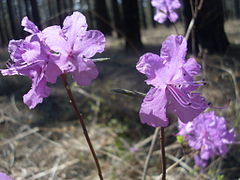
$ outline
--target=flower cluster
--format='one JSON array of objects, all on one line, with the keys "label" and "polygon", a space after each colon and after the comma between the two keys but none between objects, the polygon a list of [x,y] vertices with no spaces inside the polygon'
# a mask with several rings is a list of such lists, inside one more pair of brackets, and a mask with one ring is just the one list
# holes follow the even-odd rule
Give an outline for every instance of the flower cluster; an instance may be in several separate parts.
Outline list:
[{"label": "flower cluster", "polygon": [[178,18],[178,16],[175,10],[181,7],[179,0],[152,0],[151,2],[152,6],[156,8],[156,13],[154,17],[154,20],[160,23],[164,23],[167,19],[168,20],[171,22],[176,22],[176,21]]},{"label": "flower cluster", "polygon": [[146,75],[148,79],[144,82],[152,86],[143,101],[139,114],[142,123],[146,123],[154,127],[164,127],[168,125],[168,120],[166,116],[166,111],[169,110],[178,116],[179,119],[185,123],[191,121],[207,108],[208,104],[204,98],[199,95],[199,93],[193,92],[204,83],[200,81],[198,82],[193,80],[193,76],[197,75],[200,70],[200,65],[192,58],[185,60],[187,48],[187,43],[184,37],[182,36],[171,35],[163,42],[160,56],[152,53],[147,53],[140,57],[140,59],[136,67],[138,71]]},{"label": "flower cluster", "polygon": [[192,121],[185,124],[180,121],[179,122],[179,131],[178,135],[180,135],[184,137],[184,138],[188,143],[190,147],[194,149],[199,150],[199,152],[195,157],[195,164],[200,167],[202,168],[206,166],[207,164],[207,160],[208,160],[216,155],[225,155],[227,152],[227,144],[231,144],[233,142],[234,138],[234,134],[233,129],[227,131],[226,122],[224,118],[225,117],[219,117],[214,114],[214,112],[206,112],[201,114]]},{"label": "flower cluster", "polygon": [[50,90],[46,83],[55,83],[57,79],[61,74],[70,73],[72,77],[77,83],[79,85],[85,86],[90,84],[92,80],[96,78],[98,74],[98,72],[94,63],[90,58],[97,53],[101,53],[104,49],[105,45],[105,39],[103,34],[96,30],[91,30],[87,31],[87,25],[85,17],[80,12],[75,12],[70,16],[66,17],[63,23],[63,28],[57,25],[48,27],[41,31],[39,30],[37,26],[26,17],[23,18],[22,23],[23,29],[31,34],[24,39],[18,40],[11,40],[8,48],[10,55],[10,59],[7,64],[8,68],[0,70],[3,75],[21,75],[29,77],[32,81],[32,86],[29,92],[23,96],[24,103],[28,105],[29,108],[34,108],[37,104],[42,102],[43,98],[49,96]]}]

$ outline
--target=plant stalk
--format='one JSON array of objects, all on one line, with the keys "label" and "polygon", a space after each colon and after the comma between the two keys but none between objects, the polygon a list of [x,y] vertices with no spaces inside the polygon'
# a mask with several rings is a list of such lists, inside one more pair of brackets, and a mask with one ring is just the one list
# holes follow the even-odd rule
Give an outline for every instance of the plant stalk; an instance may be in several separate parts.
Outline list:
[{"label": "plant stalk", "polygon": [[161,127],[160,132],[160,140],[161,156],[162,172],[162,180],[166,180],[166,161],[165,150],[165,146],[164,137],[165,139],[164,132],[164,127]]},{"label": "plant stalk", "polygon": [[72,92],[70,88],[67,79],[67,75],[62,73],[61,78],[64,84],[64,86],[67,92],[68,96],[70,100],[70,104],[71,104],[80,122],[84,135],[89,147],[93,157],[98,171],[98,175],[100,180],[103,180],[103,178],[100,165],[94,149],[88,134],[88,132],[85,125],[84,120],[82,115],[78,109],[74,98]]}]

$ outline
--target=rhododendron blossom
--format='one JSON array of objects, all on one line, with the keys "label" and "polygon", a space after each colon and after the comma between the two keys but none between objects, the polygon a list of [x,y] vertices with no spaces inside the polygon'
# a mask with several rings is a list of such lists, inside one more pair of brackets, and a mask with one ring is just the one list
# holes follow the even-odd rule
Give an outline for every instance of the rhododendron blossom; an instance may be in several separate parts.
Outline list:
[{"label": "rhododendron blossom", "polygon": [[200,96],[200,94],[193,91],[203,84],[201,81],[199,82],[193,80],[193,76],[197,75],[200,70],[200,65],[192,58],[185,60],[187,45],[185,38],[182,36],[171,35],[163,42],[160,56],[152,53],[145,53],[140,59],[136,67],[138,71],[146,75],[148,79],[144,82],[152,86],[143,101],[139,114],[142,123],[146,123],[154,127],[164,127],[168,125],[168,120],[166,116],[166,110],[169,110],[176,114],[180,120],[186,123],[192,120],[207,108],[208,104],[204,98]]},{"label": "rhododendron blossom", "polygon": [[194,157],[196,165],[203,168],[207,165],[207,160],[208,160],[216,155],[225,155],[227,152],[227,144],[231,144],[233,142],[234,138],[234,134],[233,129],[227,131],[226,122],[224,118],[225,117],[220,117],[215,115],[214,112],[207,112],[201,114],[192,121],[185,124],[180,121],[179,122],[179,131],[178,135],[182,135],[189,145],[191,147],[194,149],[199,150],[199,153]]},{"label": "rhododendron blossom", "polygon": [[58,26],[51,26],[40,32],[39,28],[26,17],[23,18],[22,23],[24,30],[32,34],[23,39],[19,40],[10,40],[8,49],[10,54],[10,59],[7,63],[8,69],[4,69],[0,70],[3,75],[21,75],[26,76],[32,79],[32,86],[30,91],[23,96],[24,103],[28,105],[29,108],[34,108],[37,104],[42,102],[43,98],[49,96],[50,90],[47,86],[47,82],[55,83],[58,76],[64,73],[70,73],[78,85],[89,85],[91,81],[97,77],[98,72],[94,63],[90,58],[98,52],[103,52],[105,45],[105,39],[103,34],[98,31],[87,31],[87,26],[85,17],[80,12],[74,12],[73,15],[66,17],[63,24],[63,29]]},{"label": "rhododendron blossom", "polygon": [[154,17],[154,20],[160,23],[164,23],[167,19],[171,22],[176,22],[178,18],[178,16],[175,10],[181,7],[179,0],[152,0],[151,2],[152,6],[156,8],[156,13]]}]

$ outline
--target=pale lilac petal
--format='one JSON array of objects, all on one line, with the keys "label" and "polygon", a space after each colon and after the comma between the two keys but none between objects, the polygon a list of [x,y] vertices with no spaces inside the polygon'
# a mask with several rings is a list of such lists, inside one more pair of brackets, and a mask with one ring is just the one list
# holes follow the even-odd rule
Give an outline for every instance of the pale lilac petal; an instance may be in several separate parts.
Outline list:
[{"label": "pale lilac petal", "polygon": [[148,79],[145,81],[147,84],[151,84],[155,86],[157,86],[162,83],[160,82],[162,81],[164,82],[168,80],[168,76],[167,76],[163,74],[168,72],[163,71],[162,68],[164,66],[162,63],[162,61],[158,55],[151,53],[147,53],[140,57],[140,58],[136,66],[136,69],[140,72],[146,75]]},{"label": "pale lilac petal", "polygon": [[96,54],[96,53],[100,53],[104,51],[106,41],[104,35],[99,31],[95,30],[92,30],[88,31],[80,38],[75,39],[75,43],[73,49],[75,55],[76,53],[79,57],[79,55],[83,57],[90,58]]},{"label": "pale lilac petal", "polygon": [[171,12],[168,17],[169,21],[173,22],[173,23],[177,21],[178,17],[178,14],[174,12]]},{"label": "pale lilac petal", "polygon": [[153,7],[159,8],[164,6],[165,4],[165,0],[152,0],[151,3]]},{"label": "pale lilac petal", "polygon": [[55,58],[51,59],[53,60],[55,64],[57,64],[59,68],[63,73],[70,72],[74,71],[76,69],[71,61],[72,57],[72,50],[70,46],[68,45],[66,37],[64,37],[64,34],[63,34],[61,29],[60,26],[52,26],[43,30],[43,35],[46,40],[45,41],[47,45],[48,45],[52,52],[52,55],[55,55]]},{"label": "pale lilac petal", "polygon": [[45,37],[45,42],[50,48],[52,50],[56,53],[60,53],[61,55],[67,52],[69,52],[71,51],[71,47],[67,44],[67,40],[62,31],[60,26],[51,26],[46,28],[42,31],[43,35],[44,39]]},{"label": "pale lilac petal", "polygon": [[87,29],[87,25],[85,16],[79,12],[74,12],[71,16],[67,16],[64,21],[63,24],[63,28],[62,30],[66,37],[67,37],[67,42],[72,48],[77,38],[81,38],[82,34],[83,36],[84,34]]},{"label": "pale lilac petal", "polygon": [[145,123],[151,126],[156,127],[166,127],[168,124],[169,123],[167,118],[166,115],[166,109],[167,99],[165,93],[165,89],[163,88],[164,89],[151,88],[144,99],[139,113],[141,122],[145,124]]},{"label": "pale lilac petal", "polygon": [[195,76],[196,75],[200,72],[201,68],[201,67],[194,58],[189,58],[183,66],[183,67],[187,73],[191,76]]},{"label": "pale lilac petal", "polygon": [[87,59],[83,59],[79,57],[75,65],[76,66],[76,70],[71,73],[73,78],[77,83],[78,85],[83,86],[88,86],[91,82],[93,80],[97,78],[98,74],[98,72],[96,66],[92,60]]},{"label": "pale lilac petal", "polygon": [[11,178],[4,173],[1,173],[0,171],[0,180],[13,180]]},{"label": "pale lilac petal", "polygon": [[43,99],[43,98],[48,97],[50,93],[50,89],[46,86],[46,80],[44,79],[40,79],[40,80],[37,78],[33,80],[32,88],[31,89],[28,93],[23,96],[23,100],[25,104],[30,108],[28,109],[34,109],[37,104],[42,103]]},{"label": "pale lilac petal", "polygon": [[28,17],[24,17],[22,20],[21,24],[24,28],[24,30],[30,33],[34,34],[35,33],[39,33],[40,32],[38,28],[33,22],[28,19]]},{"label": "pale lilac petal", "polygon": [[173,9],[177,9],[181,7],[181,2],[180,4],[179,0],[168,0],[169,4],[172,10]]},{"label": "pale lilac petal", "polygon": [[208,106],[204,98],[199,95],[201,94],[187,94],[180,89],[176,88],[177,87],[168,86],[167,91],[168,95],[167,96],[171,103],[169,105],[169,109],[175,114],[176,114],[179,119],[184,123],[191,121],[207,108]]},{"label": "pale lilac petal", "polygon": [[20,39],[22,40],[10,40],[9,43],[8,47],[8,51],[10,54],[10,58],[15,62],[22,59],[22,55],[25,51],[23,47],[24,41],[25,40]]},{"label": "pale lilac petal", "polygon": [[31,43],[28,43],[28,47],[25,49],[25,53],[22,54],[22,59],[27,63],[29,63],[39,60],[39,56],[41,55],[41,46],[40,42],[35,41]]},{"label": "pale lilac petal", "polygon": [[160,23],[164,23],[166,21],[167,17],[167,13],[162,11],[158,11],[158,9],[156,13],[154,16],[154,20]]},{"label": "pale lilac petal", "polygon": [[176,22],[176,21],[178,18],[178,16],[176,12],[174,11],[179,8],[180,8],[181,4],[180,4],[179,0],[152,0],[151,2],[152,6],[156,8],[156,13],[153,19],[160,23],[164,23],[167,19],[172,22]]},{"label": "pale lilac petal", "polygon": [[54,63],[53,62],[49,62],[45,70],[46,81],[48,82],[55,83],[59,75],[63,74],[62,73],[58,66]]}]

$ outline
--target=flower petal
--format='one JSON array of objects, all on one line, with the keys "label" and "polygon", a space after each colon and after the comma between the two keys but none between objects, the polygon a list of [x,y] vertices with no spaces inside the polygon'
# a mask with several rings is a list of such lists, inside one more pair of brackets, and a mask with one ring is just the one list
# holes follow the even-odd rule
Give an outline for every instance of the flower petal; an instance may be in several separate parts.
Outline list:
[{"label": "flower petal", "polygon": [[189,58],[183,66],[183,67],[187,73],[191,76],[195,76],[195,75],[199,74],[199,73],[201,69],[201,67],[194,58]]},{"label": "flower petal", "polygon": [[62,73],[58,66],[54,63],[53,62],[49,62],[47,66],[46,65],[45,73],[46,81],[48,82],[55,83],[59,75],[63,74]]},{"label": "flower petal", "polygon": [[38,33],[40,32],[38,28],[33,22],[28,19],[28,17],[24,17],[22,20],[21,24],[24,28],[24,30],[28,32],[33,34]]},{"label": "flower petal", "polygon": [[94,30],[89,30],[91,31],[87,31],[80,39],[80,37],[75,40],[75,43],[73,49],[74,50],[74,54],[79,55],[82,57],[90,58],[96,54],[96,53],[100,53],[104,51],[106,41],[104,36],[100,31]]},{"label": "flower petal", "polygon": [[66,51],[70,52],[71,49],[68,45],[66,39],[63,34],[60,26],[52,26],[45,28],[42,32],[45,39],[46,44],[50,47],[50,49],[57,53],[64,53]]},{"label": "flower petal", "polygon": [[33,79],[33,82],[31,90],[26,94],[23,96],[23,100],[26,105],[31,109],[33,109],[37,104],[42,103],[43,99],[44,98],[50,95],[50,90],[46,85],[46,80],[44,78],[38,79],[40,77],[37,77]]},{"label": "flower petal", "polygon": [[166,115],[166,109],[167,99],[165,93],[165,88],[160,89],[158,88],[151,88],[144,99],[139,113],[141,122],[149,125],[155,127],[166,127],[168,124],[169,123],[167,118]]},{"label": "flower petal", "polygon": [[184,123],[191,121],[207,108],[208,106],[204,98],[199,95],[201,94],[195,93],[189,94],[180,89],[176,88],[177,87],[168,86],[167,89],[167,96],[170,103],[168,107],[173,113],[177,115],[180,120]]},{"label": "flower petal", "polygon": [[64,21],[63,24],[63,28],[62,30],[64,34],[67,38],[67,41],[70,47],[74,47],[73,46],[77,38],[83,36],[85,32],[87,29],[87,25],[85,16],[79,12],[74,12],[71,16],[67,16]]},{"label": "flower petal", "polygon": [[71,73],[73,78],[77,83],[78,85],[83,86],[88,86],[91,82],[93,80],[98,76],[98,72],[96,66],[92,60],[87,59],[83,59],[80,57],[79,56],[75,64],[76,68],[76,70]]}]

